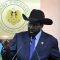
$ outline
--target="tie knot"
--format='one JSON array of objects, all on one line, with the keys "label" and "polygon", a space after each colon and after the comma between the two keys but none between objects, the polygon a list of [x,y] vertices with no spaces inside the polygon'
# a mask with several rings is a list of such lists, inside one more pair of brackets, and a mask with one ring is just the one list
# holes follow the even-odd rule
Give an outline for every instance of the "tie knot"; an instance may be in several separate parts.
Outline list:
[{"label": "tie knot", "polygon": [[33,37],[31,38],[35,40],[37,38]]}]

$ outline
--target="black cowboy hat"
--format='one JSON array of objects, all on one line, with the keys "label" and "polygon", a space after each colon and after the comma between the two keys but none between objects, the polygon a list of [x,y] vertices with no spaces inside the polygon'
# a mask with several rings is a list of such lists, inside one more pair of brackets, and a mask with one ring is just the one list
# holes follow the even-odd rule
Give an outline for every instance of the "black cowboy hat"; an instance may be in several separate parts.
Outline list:
[{"label": "black cowboy hat", "polygon": [[31,12],[29,17],[27,18],[23,13],[22,15],[25,21],[26,20],[30,22],[37,23],[43,24],[50,25],[54,22],[50,19],[49,18],[45,18],[45,16],[43,12],[44,11],[33,9]]}]

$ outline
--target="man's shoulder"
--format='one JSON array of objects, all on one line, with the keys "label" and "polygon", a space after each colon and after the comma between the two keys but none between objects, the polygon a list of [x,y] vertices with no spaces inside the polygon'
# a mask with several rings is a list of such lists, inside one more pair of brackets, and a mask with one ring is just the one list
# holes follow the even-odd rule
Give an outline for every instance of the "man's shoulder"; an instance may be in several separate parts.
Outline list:
[{"label": "man's shoulder", "polygon": [[56,38],[52,35],[48,33],[44,32],[43,32],[47,39],[51,40],[49,41],[57,42],[58,41],[57,38]]},{"label": "man's shoulder", "polygon": [[24,35],[28,33],[28,31],[25,31],[21,32],[15,34],[17,35]]},{"label": "man's shoulder", "polygon": [[55,39],[56,39],[53,35],[49,34],[50,33],[43,32],[45,36]]}]

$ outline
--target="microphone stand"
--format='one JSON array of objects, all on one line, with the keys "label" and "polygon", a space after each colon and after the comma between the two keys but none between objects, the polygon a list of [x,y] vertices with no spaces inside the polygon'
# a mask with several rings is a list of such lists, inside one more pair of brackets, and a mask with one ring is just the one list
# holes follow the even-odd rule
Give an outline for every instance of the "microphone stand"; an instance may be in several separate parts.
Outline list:
[{"label": "microphone stand", "polygon": [[[12,60],[14,60],[14,59],[17,55],[20,50],[23,46],[23,44],[18,50],[14,56],[13,56]],[[23,43],[26,44],[26,42]]]},{"label": "microphone stand", "polygon": [[35,50],[37,55],[39,60],[40,60],[40,57],[36,49]]}]

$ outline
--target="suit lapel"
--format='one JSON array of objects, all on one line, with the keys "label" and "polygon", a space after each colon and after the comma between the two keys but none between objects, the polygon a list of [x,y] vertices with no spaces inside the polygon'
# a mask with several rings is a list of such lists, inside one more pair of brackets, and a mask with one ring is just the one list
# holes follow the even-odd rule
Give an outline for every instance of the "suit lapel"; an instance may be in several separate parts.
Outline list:
[{"label": "suit lapel", "polygon": [[45,35],[45,34],[42,30],[42,33],[38,43],[36,47],[37,52],[39,49],[37,48],[39,48],[43,45],[46,38]]},{"label": "suit lapel", "polygon": [[30,42],[30,38],[28,34],[28,32],[26,32],[24,36],[22,38],[23,42],[22,40],[23,44],[23,48],[21,50],[22,53],[21,53],[23,57],[25,57],[26,60],[30,59],[29,58],[29,50]]},{"label": "suit lapel", "polygon": [[29,54],[30,51],[30,38],[28,32],[27,33],[25,36],[26,42],[26,52],[28,59],[29,57],[30,52]]}]

